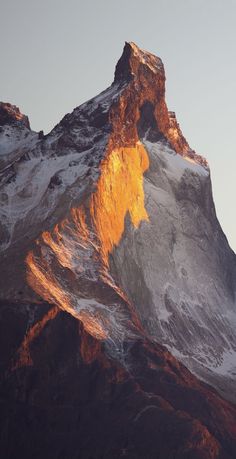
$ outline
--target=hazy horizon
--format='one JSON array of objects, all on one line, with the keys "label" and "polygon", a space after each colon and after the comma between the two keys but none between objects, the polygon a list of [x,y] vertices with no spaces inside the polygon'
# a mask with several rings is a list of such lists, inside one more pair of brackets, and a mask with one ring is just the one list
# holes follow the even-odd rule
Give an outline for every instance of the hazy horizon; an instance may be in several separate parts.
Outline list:
[{"label": "hazy horizon", "polygon": [[32,130],[49,132],[65,114],[103,90],[112,83],[116,63],[122,52],[125,41],[134,41],[138,46],[159,56],[163,61],[166,73],[166,98],[169,110],[175,111],[183,133],[194,150],[207,158],[211,170],[214,199],[219,220],[232,248],[236,251],[236,221],[234,210],[236,157],[234,150],[234,124],[236,117],[236,65],[234,57],[236,38],[236,3],[232,0],[223,1],[211,0],[165,0],[147,0],[139,5],[133,0],[128,3],[103,0],[99,2],[71,0],[64,2],[60,0],[45,0],[40,3],[30,0],[4,2],[0,0],[0,32],[2,47],[2,63],[0,100],[19,106],[20,110],[29,116]]}]

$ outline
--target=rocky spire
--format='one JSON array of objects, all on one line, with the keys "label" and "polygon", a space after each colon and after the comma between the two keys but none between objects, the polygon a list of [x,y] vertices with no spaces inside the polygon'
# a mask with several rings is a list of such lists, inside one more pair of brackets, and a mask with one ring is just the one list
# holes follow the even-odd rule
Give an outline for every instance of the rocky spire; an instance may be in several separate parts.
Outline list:
[{"label": "rocky spire", "polygon": [[162,62],[160,58],[146,51],[140,49],[135,43],[131,42],[126,42],[123,51],[123,53],[116,66],[114,82],[120,81],[125,79],[138,78],[141,69],[146,72],[146,75],[150,73],[157,75],[165,80],[165,76],[164,67]]},{"label": "rocky spire", "polygon": [[183,135],[174,113],[168,111],[165,99],[165,73],[164,66],[160,58],[148,52],[141,49],[133,42],[126,42],[123,51],[122,55],[116,66],[114,84],[124,85],[125,88],[121,94],[119,107],[115,108],[114,112],[120,112],[112,117],[119,121],[113,130],[116,134],[115,143],[119,143],[119,138],[122,130],[122,139],[125,138],[127,143],[135,140],[144,138],[156,141],[160,139],[166,140],[174,150],[182,156],[188,157],[192,160],[201,164],[207,166],[206,160],[194,152]]},{"label": "rocky spire", "polygon": [[29,129],[30,129],[30,125],[28,117],[20,112],[19,108],[14,105],[10,104],[11,103],[0,102],[0,126],[16,124],[18,125],[22,125]]}]

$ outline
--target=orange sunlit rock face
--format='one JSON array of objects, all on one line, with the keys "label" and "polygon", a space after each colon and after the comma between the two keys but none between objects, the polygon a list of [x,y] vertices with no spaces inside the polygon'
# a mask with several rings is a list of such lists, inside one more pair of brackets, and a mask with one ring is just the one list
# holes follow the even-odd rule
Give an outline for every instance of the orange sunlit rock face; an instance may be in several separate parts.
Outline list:
[{"label": "orange sunlit rock face", "polygon": [[11,124],[15,122],[15,121],[20,122],[29,129],[30,129],[30,127],[28,117],[21,113],[18,107],[9,103],[0,102],[0,126],[1,126],[5,124]]},{"label": "orange sunlit rock face", "polygon": [[126,214],[129,213],[131,221],[136,229],[142,220],[149,220],[144,203],[143,174],[149,166],[149,161],[147,153],[141,142],[137,142],[136,147],[126,147],[113,150],[104,161],[102,168],[102,173],[98,183],[97,191],[91,197],[90,211],[101,246],[102,257],[106,265],[108,265],[108,256],[119,242],[123,234]]},{"label": "orange sunlit rock face", "polygon": [[47,270],[47,264],[43,257],[38,261],[31,250],[27,256],[26,261],[28,268],[28,273],[27,278],[28,282],[35,291],[47,301],[56,303],[60,307],[66,308],[66,304],[69,308],[69,302],[68,295],[64,292],[54,276],[51,270]]},{"label": "orange sunlit rock face", "polygon": [[30,352],[30,345],[34,339],[38,337],[43,329],[49,321],[54,319],[58,315],[59,309],[55,306],[48,311],[43,317],[40,321],[36,322],[29,330],[26,335],[17,353],[17,359],[12,368],[12,370],[25,366],[29,366],[33,364]]},{"label": "orange sunlit rock face", "polygon": [[[126,214],[129,214],[133,225],[136,229],[142,221],[148,221],[148,217],[144,203],[143,174],[149,166],[149,161],[147,153],[143,145],[138,140],[133,147],[116,148],[106,155],[101,164],[101,173],[95,192],[91,194],[88,205],[77,208],[72,208],[68,217],[56,225],[51,232],[45,231],[38,240],[34,251],[30,252],[26,259],[28,270],[27,279],[31,287],[44,299],[57,305],[82,321],[86,330],[98,339],[103,339],[107,338],[106,324],[108,320],[102,320],[98,312],[92,313],[82,306],[78,310],[77,299],[85,296],[80,290],[79,276],[84,275],[85,266],[90,263],[97,263],[100,279],[115,290],[122,300],[126,300],[124,293],[113,282],[109,274],[109,255],[121,239],[124,230]],[[66,274],[61,271],[66,268]]]},{"label": "orange sunlit rock face", "polygon": [[[67,291],[66,287],[61,282],[60,278],[57,280],[52,267],[46,263],[46,262],[42,255],[41,258],[36,258],[32,252],[30,252],[27,257],[26,261],[28,269],[27,278],[29,284],[37,294],[38,294],[47,301],[55,304],[83,322],[85,328],[90,334],[98,339],[104,339],[108,336],[99,321],[94,317],[91,319],[90,315],[85,309],[78,312],[75,310],[73,302],[73,294]],[[53,249],[57,248],[54,253],[56,257],[58,254],[58,248],[53,240],[53,237],[46,239],[44,232],[42,235],[42,240],[47,240]],[[59,262],[63,259],[63,263],[67,259],[60,254],[58,258]],[[61,248],[61,252],[63,253],[63,248]]]},{"label": "orange sunlit rock face", "polygon": [[[123,92],[121,96],[117,107],[113,107],[112,118],[114,128],[113,135],[114,145],[118,145],[125,140],[128,145],[130,141],[132,142],[138,138],[137,131],[137,125],[140,115],[140,110],[145,102],[151,103],[154,109],[154,115],[159,132],[168,140],[175,151],[183,155],[189,152],[190,148],[179,127],[179,125],[170,118],[165,99],[165,73],[163,64],[160,58],[140,49],[133,43],[126,43],[122,56],[118,62],[116,69],[115,82],[123,78],[125,72],[130,78],[130,83]],[[173,136],[173,126],[175,131]]]}]

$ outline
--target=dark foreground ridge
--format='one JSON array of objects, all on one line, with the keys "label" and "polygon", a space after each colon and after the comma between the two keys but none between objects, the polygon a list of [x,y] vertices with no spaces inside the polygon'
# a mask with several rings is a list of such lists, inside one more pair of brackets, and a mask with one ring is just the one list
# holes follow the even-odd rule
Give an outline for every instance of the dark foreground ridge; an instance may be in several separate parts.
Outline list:
[{"label": "dark foreground ridge", "polygon": [[236,448],[236,408],[220,398],[214,390],[200,382],[161,345],[153,344],[147,339],[124,343],[127,358],[121,363],[108,357],[101,343],[86,333],[81,323],[58,309],[40,330],[27,348],[28,365],[18,350],[26,334],[30,311],[34,313],[36,323],[40,324],[43,316],[54,309],[50,305],[42,304],[37,306],[6,302],[1,304],[1,349],[5,350],[0,370],[4,376],[1,380],[1,458],[14,459],[19,457],[39,459],[65,458],[76,459],[116,459],[124,457],[131,459],[172,459],[234,459]]}]

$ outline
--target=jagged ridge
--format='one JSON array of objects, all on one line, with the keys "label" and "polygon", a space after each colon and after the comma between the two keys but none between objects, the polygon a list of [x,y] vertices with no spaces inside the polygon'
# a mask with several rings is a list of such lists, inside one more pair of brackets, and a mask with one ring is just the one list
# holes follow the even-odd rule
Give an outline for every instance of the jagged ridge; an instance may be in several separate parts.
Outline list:
[{"label": "jagged ridge", "polygon": [[[4,274],[1,293],[4,298],[40,301],[40,297],[66,311],[81,321],[86,331],[96,339],[96,349],[102,345],[106,361],[119,363],[125,370],[128,379],[136,358],[130,350],[138,347],[137,360],[146,348],[147,360],[157,347],[156,341],[164,343],[195,372],[233,398],[230,384],[234,385],[233,369],[220,375],[225,352],[233,358],[236,349],[235,324],[235,275],[236,261],[216,218],[207,163],[192,151],[183,136],[173,113],[168,112],[165,101],[165,75],[161,60],[130,43],[125,45],[124,52],[117,66],[113,84],[104,92],[67,115],[46,137],[32,132],[23,144],[17,138],[11,151],[11,161],[7,161],[2,169],[1,219]],[[31,349],[48,320],[47,316],[35,327],[29,329],[19,349],[20,358],[10,369],[23,372],[23,381],[27,381],[27,365],[34,367],[35,363]],[[196,445],[196,457],[217,457],[221,447],[223,457],[225,433],[217,436],[213,427],[212,438],[205,430],[200,445]],[[170,380],[171,388],[168,397],[176,397],[175,387]],[[231,454],[234,443],[233,432],[227,451]],[[204,388],[189,377],[196,386],[196,394]],[[225,406],[231,423],[231,408],[227,402]],[[213,391],[203,392],[204,403]],[[200,419],[202,415],[194,407],[193,415]],[[222,404],[217,397],[212,403],[212,407]],[[218,425],[226,421],[221,412]],[[200,431],[194,422],[193,435]],[[3,137],[10,126],[4,125]],[[165,367],[168,359],[163,348]],[[184,367],[180,365],[179,372],[184,373]],[[148,372],[146,384],[150,383]],[[178,365],[173,357],[173,366]],[[26,268],[28,283],[26,287]]]}]

